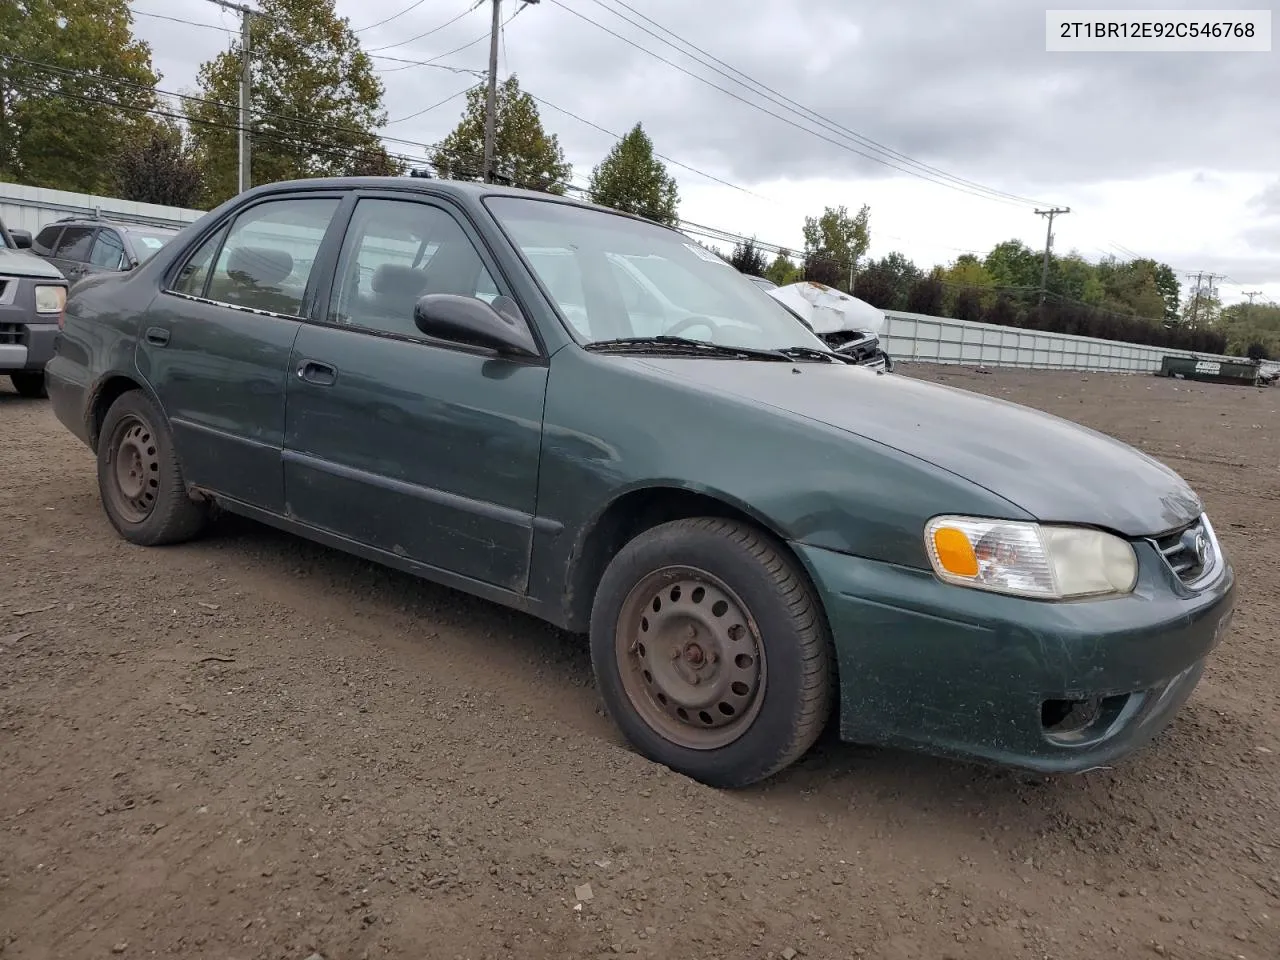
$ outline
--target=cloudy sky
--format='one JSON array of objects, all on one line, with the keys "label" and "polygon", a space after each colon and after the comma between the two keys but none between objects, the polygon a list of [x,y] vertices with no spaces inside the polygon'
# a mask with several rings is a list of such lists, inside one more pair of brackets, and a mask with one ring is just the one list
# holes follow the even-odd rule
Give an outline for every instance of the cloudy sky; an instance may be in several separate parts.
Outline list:
[{"label": "cloudy sky", "polygon": [[[586,122],[619,134],[641,121],[679,180],[682,218],[798,249],[803,218],[829,205],[871,206],[872,255],[900,250],[925,266],[1014,237],[1042,250],[1046,221],[1033,212],[1037,204],[1072,208],[1055,222],[1055,250],[1075,249],[1087,258],[1134,253],[1168,262],[1179,271],[1220,273],[1219,289],[1228,303],[1253,290],[1280,301],[1280,53],[1046,53],[1044,5],[1023,0],[767,0],[542,0],[521,10],[504,30],[499,74],[518,73],[522,87],[542,100],[542,121],[559,138],[582,185],[614,139]],[[487,41],[441,56],[488,34],[490,10],[485,0],[336,0],[374,60],[386,87],[387,135],[417,144],[437,142],[457,123],[470,73],[487,67]],[[137,34],[151,43],[163,90],[192,91],[199,63],[228,47],[239,16],[205,0],[132,0]],[[1055,2],[1054,8],[1131,9],[1152,4]],[[1267,4],[1195,0],[1194,9],[1267,8]],[[426,148],[388,142],[391,152],[422,157]],[[517,12],[517,0],[503,0],[503,20]],[[402,119],[452,95],[458,95],[418,117]]]}]

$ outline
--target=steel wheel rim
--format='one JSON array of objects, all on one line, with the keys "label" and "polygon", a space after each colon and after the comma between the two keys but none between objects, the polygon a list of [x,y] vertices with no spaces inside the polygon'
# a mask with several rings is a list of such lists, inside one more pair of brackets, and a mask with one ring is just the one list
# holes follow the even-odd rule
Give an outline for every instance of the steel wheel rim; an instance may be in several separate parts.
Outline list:
[{"label": "steel wheel rim", "polygon": [[152,514],[159,491],[160,463],[155,435],[150,425],[139,417],[131,414],[127,416],[117,425],[110,442],[110,475],[109,491],[119,514],[130,523],[142,523]]},{"label": "steel wheel rim", "polygon": [[632,705],[651,729],[681,747],[698,750],[715,750],[733,743],[747,731],[762,707],[767,677],[767,664],[757,625],[745,603],[721,580],[701,569],[681,566],[664,568],[643,578],[627,595],[617,620],[615,654],[623,688]]}]

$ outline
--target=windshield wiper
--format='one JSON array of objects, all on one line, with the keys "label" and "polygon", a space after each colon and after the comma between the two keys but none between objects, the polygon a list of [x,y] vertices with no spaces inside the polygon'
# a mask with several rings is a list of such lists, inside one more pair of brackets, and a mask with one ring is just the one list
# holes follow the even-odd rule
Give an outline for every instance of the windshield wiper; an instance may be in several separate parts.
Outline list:
[{"label": "windshield wiper", "polygon": [[781,351],[765,349],[724,345],[685,337],[662,335],[650,337],[627,337],[593,342],[586,345],[586,349],[598,351],[625,351],[682,350],[709,355],[788,362],[793,362],[793,358]]},{"label": "windshield wiper", "polygon": [[852,359],[845,357],[833,351],[805,346],[791,346],[793,347],[780,348],[776,351],[794,359],[799,358],[820,359],[826,361],[848,362]]}]

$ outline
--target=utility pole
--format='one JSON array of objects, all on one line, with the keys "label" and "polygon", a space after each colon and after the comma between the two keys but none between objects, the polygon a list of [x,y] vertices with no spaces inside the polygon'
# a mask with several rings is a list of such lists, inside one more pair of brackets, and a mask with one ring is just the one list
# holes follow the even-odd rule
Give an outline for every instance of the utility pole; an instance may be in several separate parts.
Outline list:
[{"label": "utility pole", "polygon": [[[1193,300],[1190,321],[1190,325],[1194,330],[1198,325],[1199,311],[1203,284],[1206,279],[1208,283],[1207,295],[1211,301],[1215,297],[1214,283],[1215,279],[1225,279],[1225,275],[1210,273],[1200,271],[1195,274],[1196,282],[1195,294]],[[1193,276],[1189,272],[1188,277]]]},{"label": "utility pole", "polygon": [[1261,295],[1264,291],[1251,291],[1247,292],[1244,292],[1243,295],[1248,298],[1248,303],[1251,308],[1252,306],[1254,297]]},{"label": "utility pole", "polygon": [[1046,210],[1035,209],[1035,214],[1047,217],[1048,223],[1039,300],[1040,305],[1044,305],[1047,287],[1047,276],[1053,237],[1052,229],[1054,216],[1069,213],[1071,208],[1066,208],[1053,208]]},{"label": "utility pole", "polygon": [[498,53],[501,27],[500,16],[501,0],[492,0],[492,14],[485,123],[483,174],[484,181],[489,183],[493,181],[496,128],[496,104]]},{"label": "utility pole", "polygon": [[[496,131],[496,112],[498,52],[502,25],[500,17],[501,0],[492,0],[492,13],[485,120],[484,143],[483,178],[485,182],[493,182],[495,173],[494,166]],[[538,3],[540,0],[523,0],[523,6]]]},{"label": "utility pole", "polygon": [[251,18],[259,13],[246,5],[223,0],[208,0],[215,5],[241,13],[241,28],[242,64],[239,100],[238,142],[239,148],[238,179],[238,192],[244,192],[252,186],[251,167],[250,121],[252,76],[251,69]]}]

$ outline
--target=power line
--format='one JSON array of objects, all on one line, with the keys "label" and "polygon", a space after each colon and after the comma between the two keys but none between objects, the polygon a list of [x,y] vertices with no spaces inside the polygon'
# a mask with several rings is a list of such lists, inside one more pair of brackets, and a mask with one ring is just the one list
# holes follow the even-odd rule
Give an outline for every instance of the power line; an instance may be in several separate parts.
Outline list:
[{"label": "power line", "polygon": [[431,105],[406,116],[387,121],[386,126],[403,122],[414,119],[442,106],[457,97],[467,93],[474,88],[474,84],[467,87],[452,94],[436,102]]},{"label": "power line", "polygon": [[[769,199],[746,188],[722,179],[659,153],[655,152],[654,155],[667,162],[725,186],[763,200]],[[590,120],[535,95],[529,94],[534,101],[591,127],[619,141],[623,138],[619,135]]]},{"label": "power line", "polygon": [[803,125],[783,115],[770,110],[687,69],[580,13],[566,6],[558,0],[547,0],[552,4],[696,80],[786,124],[825,141],[839,148],[908,175],[942,186],[985,199],[1009,204],[1026,205],[1021,201],[1015,201],[973,190],[961,185],[937,179],[931,175],[900,166],[892,161],[855,148],[844,142],[838,141],[818,131]]},{"label": "power line", "polygon": [[417,0],[408,7],[384,19],[364,27],[358,28],[353,28],[353,33],[359,33],[367,31],[383,25],[401,17],[421,6],[427,0]]},{"label": "power line", "polygon": [[[375,72],[382,73],[391,73],[417,66],[435,65],[436,61],[470,48],[490,38],[490,33],[487,29],[484,34],[465,44],[424,61],[409,60],[376,53],[368,53],[373,58],[403,63],[407,66],[384,68],[375,68]],[[502,24],[504,26],[512,20],[516,14],[514,14]],[[459,72],[477,73],[480,71],[466,70],[459,70]]]},{"label": "power line", "polygon": [[667,39],[606,5],[600,0],[592,0],[596,5],[696,62],[744,88],[786,109],[791,109],[833,133],[845,136],[869,148],[956,183],[974,188],[998,197],[1028,205],[1037,205],[1037,201],[978,183],[949,173],[934,166],[924,163],[861,134],[817,112],[741,71],[648,17],[622,0],[612,0],[616,5],[629,11],[713,63],[708,63],[700,57],[683,50]]},{"label": "power line", "polygon": [[402,40],[392,44],[368,49],[365,53],[372,53],[413,43],[442,30],[456,22],[475,10],[477,6],[473,4],[461,13],[442,24],[406,40]]}]

